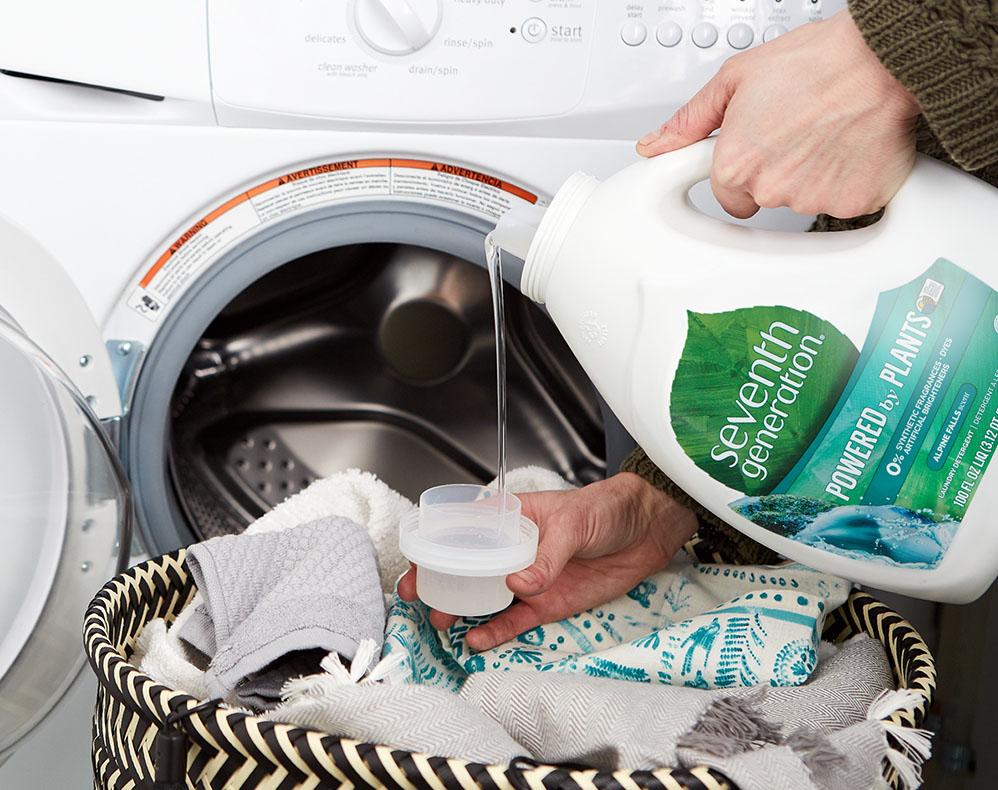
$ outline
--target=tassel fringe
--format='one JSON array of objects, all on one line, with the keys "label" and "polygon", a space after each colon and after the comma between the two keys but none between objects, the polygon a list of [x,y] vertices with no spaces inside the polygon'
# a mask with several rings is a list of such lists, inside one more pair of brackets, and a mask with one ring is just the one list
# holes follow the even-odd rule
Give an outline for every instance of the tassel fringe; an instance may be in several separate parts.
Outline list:
[{"label": "tassel fringe", "polygon": [[879,723],[883,729],[888,748],[886,758],[899,777],[903,788],[914,790],[922,785],[922,765],[931,755],[931,745],[932,733],[924,729],[908,728],[887,720],[890,716],[899,711],[913,709],[920,704],[921,698],[909,689],[886,690],[872,702],[868,710],[867,719]]},{"label": "tassel fringe", "polygon": [[367,639],[361,641],[349,669],[344,666],[339,656],[335,653],[328,654],[320,663],[323,673],[289,680],[282,688],[282,698],[285,702],[303,697],[321,697],[330,689],[346,686],[365,686],[383,682],[393,674],[405,660],[404,654],[398,653],[387,655],[371,667],[377,656],[377,646],[374,640]]}]

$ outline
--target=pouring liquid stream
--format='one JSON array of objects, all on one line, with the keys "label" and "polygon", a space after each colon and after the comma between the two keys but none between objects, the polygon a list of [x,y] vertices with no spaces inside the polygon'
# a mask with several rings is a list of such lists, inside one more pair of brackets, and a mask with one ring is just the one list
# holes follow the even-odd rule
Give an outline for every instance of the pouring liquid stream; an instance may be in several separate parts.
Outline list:
[{"label": "pouring liquid stream", "polygon": [[497,524],[497,542],[501,542],[503,538],[498,525],[502,523],[506,508],[506,428],[507,412],[506,389],[506,352],[503,287],[501,250],[490,233],[485,240],[486,261],[489,274],[492,294],[496,341],[497,403],[497,485],[499,500],[499,514]]}]

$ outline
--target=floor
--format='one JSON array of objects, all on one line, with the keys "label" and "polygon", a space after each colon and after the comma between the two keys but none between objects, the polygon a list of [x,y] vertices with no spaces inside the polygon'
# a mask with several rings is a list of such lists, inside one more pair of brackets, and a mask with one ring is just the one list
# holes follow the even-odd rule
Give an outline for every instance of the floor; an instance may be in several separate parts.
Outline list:
[{"label": "floor", "polygon": [[90,764],[90,720],[96,695],[96,680],[89,668],[85,667],[56,710],[6,763],[0,766],[0,787],[4,790],[39,790],[43,788],[58,788],[62,790],[85,790],[93,787]]}]

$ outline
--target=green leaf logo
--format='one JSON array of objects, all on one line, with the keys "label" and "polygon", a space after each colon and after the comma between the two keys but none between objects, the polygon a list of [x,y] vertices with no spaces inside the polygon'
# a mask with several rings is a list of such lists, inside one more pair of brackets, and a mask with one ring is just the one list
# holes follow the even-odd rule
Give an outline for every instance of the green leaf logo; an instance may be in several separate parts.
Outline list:
[{"label": "green leaf logo", "polygon": [[714,478],[728,486],[752,496],[769,493],[790,470],[811,443],[841,395],[859,355],[849,339],[829,323],[808,312],[782,306],[764,306],[711,314],[688,313],[688,335],[671,393],[671,419],[678,441],[692,461]]}]

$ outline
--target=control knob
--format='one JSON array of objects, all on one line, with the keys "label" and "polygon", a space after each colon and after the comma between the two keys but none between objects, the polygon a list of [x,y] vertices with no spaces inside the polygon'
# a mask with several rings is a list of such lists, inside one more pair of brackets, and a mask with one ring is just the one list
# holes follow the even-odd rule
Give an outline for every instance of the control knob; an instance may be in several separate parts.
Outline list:
[{"label": "control knob", "polygon": [[439,28],[442,15],[441,0],[355,0],[354,19],[358,33],[367,44],[378,52],[389,55],[406,55],[417,51],[430,42]]}]

